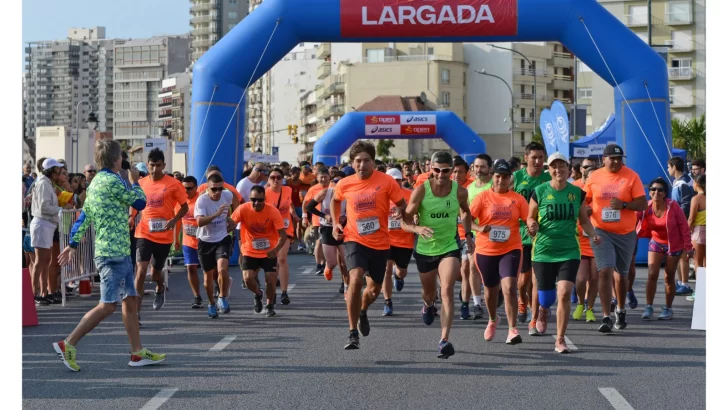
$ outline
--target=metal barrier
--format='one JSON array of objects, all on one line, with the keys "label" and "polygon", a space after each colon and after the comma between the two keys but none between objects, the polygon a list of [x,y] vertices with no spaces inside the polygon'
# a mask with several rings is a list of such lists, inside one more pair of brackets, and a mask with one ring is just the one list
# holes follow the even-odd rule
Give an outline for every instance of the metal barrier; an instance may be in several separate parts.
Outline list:
[{"label": "metal barrier", "polygon": [[[66,306],[66,294],[65,287],[67,283],[87,278],[93,283],[94,276],[97,272],[93,259],[94,255],[95,231],[91,223],[82,238],[77,249],[75,256],[68,265],[61,267],[61,272],[62,306]],[[58,226],[59,232],[60,250],[64,249],[69,245],[70,239],[70,232],[72,227],[80,215],[81,210],[64,210],[59,211],[59,222]]]}]

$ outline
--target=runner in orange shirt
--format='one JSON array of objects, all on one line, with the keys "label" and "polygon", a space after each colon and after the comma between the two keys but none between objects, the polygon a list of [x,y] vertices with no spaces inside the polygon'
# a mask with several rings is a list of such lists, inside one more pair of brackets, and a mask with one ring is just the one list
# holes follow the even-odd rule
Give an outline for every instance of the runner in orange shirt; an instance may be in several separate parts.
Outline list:
[{"label": "runner in orange shirt", "polygon": [[[577,304],[572,316],[574,320],[580,321],[586,312],[586,322],[596,322],[593,310],[594,305],[598,291],[598,287],[599,277],[593,251],[588,236],[579,225],[581,260],[576,282],[575,290],[576,300],[572,297],[572,302]],[[572,184],[582,189],[589,176],[596,168],[596,161],[588,158],[583,160],[580,166],[581,177]],[[592,213],[591,207],[587,205],[587,212],[590,217]]]},{"label": "runner in orange shirt", "polygon": [[500,318],[496,313],[500,286],[504,296],[505,310],[509,329],[506,344],[517,344],[523,342],[516,327],[517,305],[517,281],[523,249],[520,232],[520,222],[528,219],[528,204],[523,196],[509,189],[512,178],[511,168],[505,160],[501,159],[494,162],[493,184],[491,188],[478,194],[470,204],[473,219],[479,222],[472,227],[477,231],[475,256],[477,269],[485,286],[485,299],[489,317],[489,322],[484,333],[485,340],[490,341],[494,339]]},{"label": "runner in orange shirt", "polygon": [[[471,295],[470,282],[470,265],[465,244],[466,239],[465,232],[462,222],[462,215],[457,218],[458,224],[458,232],[459,244],[461,248],[461,265],[460,269],[461,277],[461,285],[460,300],[461,304],[460,315],[460,320],[466,320],[471,318],[469,311],[469,300]],[[459,186],[467,189],[474,180],[470,175],[468,163],[458,156],[454,158],[453,165],[453,171],[451,175],[451,179],[457,182]]]},{"label": "runner in orange shirt", "polygon": [[429,171],[421,173],[417,176],[413,189],[416,188],[432,177],[432,171]]},{"label": "runner in orange shirt", "polygon": [[[202,299],[200,295],[199,285],[198,268],[200,265],[197,250],[198,245],[197,232],[198,225],[194,215],[195,204],[199,196],[197,182],[195,176],[188,176],[184,178],[182,183],[187,195],[188,212],[183,217],[178,227],[182,232],[182,250],[189,283],[191,287],[194,297],[192,308],[197,309],[202,308]],[[214,301],[209,294],[209,302],[214,305]],[[178,212],[181,205],[175,206],[175,212]]]},{"label": "runner in orange shirt", "polygon": [[[342,230],[346,257],[346,264],[349,271],[349,287],[346,299],[349,324],[349,336],[345,349],[359,349],[359,330],[364,337],[370,333],[370,327],[366,311],[379,295],[384,278],[390,245],[387,226],[389,214],[394,219],[400,219],[406,204],[400,188],[392,178],[383,173],[374,170],[375,147],[371,143],[360,140],[353,144],[349,152],[351,163],[357,174],[341,180],[337,185],[331,203],[331,219],[338,222],[341,214],[341,202],[346,200],[346,213],[348,221],[345,228],[340,222],[333,234],[335,240],[340,239]],[[368,272],[366,291],[362,294],[365,272]],[[390,208],[390,201],[396,203],[394,208]]]},{"label": "runner in orange shirt", "polygon": [[[242,195],[238,191],[235,186],[233,186],[227,182],[223,182],[223,187],[227,190],[233,193],[233,195],[237,200],[237,204],[243,203]],[[218,166],[212,164],[208,169],[206,173],[206,178],[209,179],[210,175],[217,174],[223,177],[222,173]],[[205,193],[207,188],[207,182],[200,184],[197,190],[198,194],[201,195]],[[237,205],[232,206],[237,207]]]},{"label": "runner in orange shirt", "polygon": [[[135,284],[139,294],[138,307],[140,313],[144,291],[144,283],[150,261],[152,261],[152,278],[157,283],[153,305],[154,310],[159,310],[164,305],[166,291],[162,271],[174,239],[173,231],[177,223],[189,210],[187,202],[187,195],[181,183],[173,177],[164,174],[165,161],[164,154],[160,149],[154,149],[148,155],[147,165],[150,172],[149,176],[142,178],[139,183],[147,198],[147,207],[142,211],[140,223],[136,227],[135,236],[137,240],[137,270]],[[179,204],[179,209],[175,214],[175,207]]]},{"label": "runner in orange shirt", "polygon": [[231,217],[233,221],[240,224],[242,243],[241,249],[243,278],[249,290],[253,293],[255,298],[254,307],[255,313],[260,313],[263,309],[262,300],[263,294],[258,285],[257,276],[260,269],[264,270],[266,286],[266,317],[272,317],[276,315],[274,308],[276,294],[277,264],[277,257],[286,242],[287,236],[283,220],[279,210],[274,206],[265,203],[265,189],[261,186],[256,185],[251,188],[250,201],[238,207]]},{"label": "runner in orange shirt", "polygon": [[280,280],[281,294],[281,303],[286,306],[291,302],[287,293],[289,282],[289,267],[287,258],[290,246],[290,242],[294,236],[294,225],[297,221],[298,217],[292,207],[292,191],[291,187],[283,186],[283,171],[279,168],[274,168],[269,174],[269,187],[265,190],[266,203],[272,205],[278,209],[283,220],[287,235],[286,241],[283,247],[279,252],[277,259],[278,263],[277,271]]},{"label": "runner in orange shirt", "polygon": [[[320,168],[316,175],[318,183],[309,188],[304,197],[302,202],[303,208],[303,227],[306,228],[311,224],[311,229],[315,231],[318,236],[313,251],[317,265],[316,268],[316,275],[320,276],[324,274],[326,263],[319,232],[320,222],[319,218],[313,218],[312,214],[306,213],[306,205],[311,199],[323,189],[328,188],[331,180],[330,175],[324,168],[322,172]],[[320,205],[316,208],[320,210]]]}]

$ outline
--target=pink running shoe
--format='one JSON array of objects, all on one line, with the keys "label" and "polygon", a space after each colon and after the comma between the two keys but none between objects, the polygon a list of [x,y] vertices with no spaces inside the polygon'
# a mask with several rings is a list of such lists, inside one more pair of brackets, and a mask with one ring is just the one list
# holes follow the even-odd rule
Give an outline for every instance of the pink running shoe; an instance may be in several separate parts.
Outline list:
[{"label": "pink running shoe", "polygon": [[496,328],[497,326],[500,322],[500,318],[497,314],[496,317],[496,321],[490,320],[485,330],[484,335],[484,339],[487,341],[492,341],[494,338],[496,334]]},{"label": "pink running shoe", "polygon": [[570,351],[565,342],[565,338],[561,338],[557,340],[555,344],[555,351],[558,353],[562,353],[562,354],[566,353],[570,353]]},{"label": "pink running shoe", "polygon": [[538,332],[542,334],[546,332],[547,328],[547,324],[550,311],[549,309],[546,309],[542,307],[539,307],[539,315],[536,322],[536,328]]},{"label": "pink running shoe", "polygon": [[506,344],[513,345],[517,344],[522,343],[522,339],[517,329],[513,328],[514,329],[509,330],[508,339],[507,337]]}]

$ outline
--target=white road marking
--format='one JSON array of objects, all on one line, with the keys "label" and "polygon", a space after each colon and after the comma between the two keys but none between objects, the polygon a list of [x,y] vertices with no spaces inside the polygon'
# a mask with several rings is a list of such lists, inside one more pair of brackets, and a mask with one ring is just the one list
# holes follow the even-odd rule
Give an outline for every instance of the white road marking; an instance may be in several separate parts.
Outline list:
[{"label": "white road marking", "polygon": [[309,274],[313,272],[315,268],[312,267],[310,268],[305,269],[302,273],[305,274]]},{"label": "white road marking", "polygon": [[288,291],[290,291],[295,288],[296,284],[289,284],[288,287]]},{"label": "white road marking", "polygon": [[614,388],[599,388],[600,393],[607,399],[615,410],[635,410],[618,391]]},{"label": "white road marking", "polygon": [[233,335],[231,336],[226,336],[209,350],[211,352],[216,352],[221,351],[237,338],[237,336]]},{"label": "white road marking", "polygon": [[167,388],[163,389],[143,406],[140,410],[155,410],[160,407],[175,394],[178,388]]},{"label": "white road marking", "polygon": [[[578,349],[567,336],[564,336],[564,339],[566,344],[569,349],[569,350],[573,351],[578,350]],[[556,335],[553,335],[554,339],[558,339]]]}]

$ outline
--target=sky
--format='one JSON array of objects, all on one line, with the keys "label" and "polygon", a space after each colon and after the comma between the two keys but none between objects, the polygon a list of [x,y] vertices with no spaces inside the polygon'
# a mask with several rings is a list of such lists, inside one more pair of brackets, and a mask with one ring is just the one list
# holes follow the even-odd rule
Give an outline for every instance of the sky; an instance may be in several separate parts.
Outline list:
[{"label": "sky", "polygon": [[[106,26],[106,38],[141,38],[167,34],[183,34],[189,32],[190,28],[189,0],[23,0],[22,42],[65,39],[69,28],[74,27],[88,28],[98,26]],[[24,65],[23,47],[21,45],[21,61]]]}]

